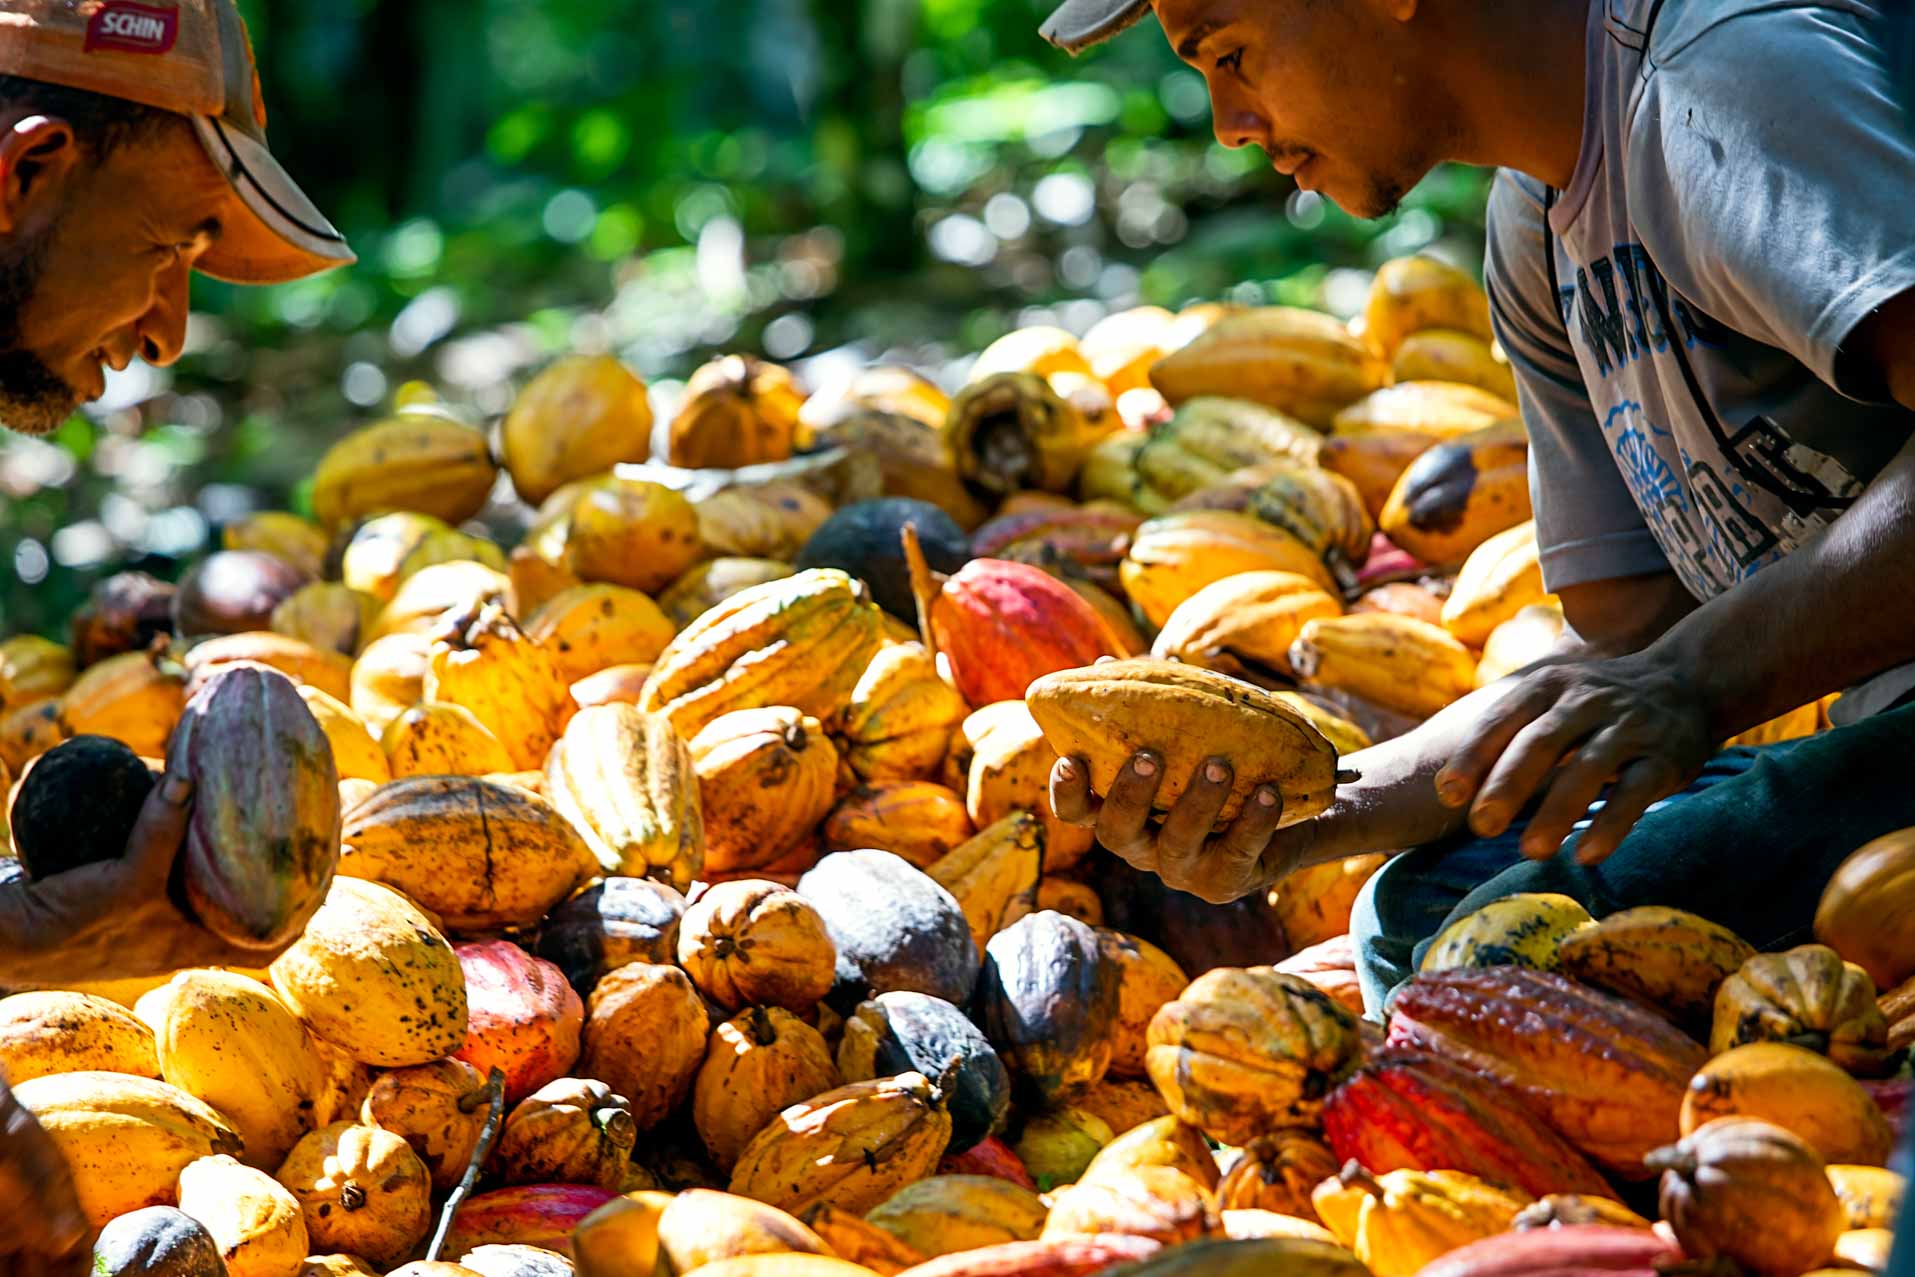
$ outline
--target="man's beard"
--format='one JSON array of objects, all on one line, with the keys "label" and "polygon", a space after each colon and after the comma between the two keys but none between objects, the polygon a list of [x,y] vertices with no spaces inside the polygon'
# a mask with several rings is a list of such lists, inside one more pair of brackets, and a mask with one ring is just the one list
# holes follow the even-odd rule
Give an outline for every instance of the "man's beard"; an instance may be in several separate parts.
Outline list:
[{"label": "man's beard", "polygon": [[80,402],[81,395],[40,357],[22,345],[21,316],[34,295],[43,272],[52,232],[44,232],[31,242],[15,248],[0,258],[0,425],[24,434],[38,436],[50,433],[66,420]]}]

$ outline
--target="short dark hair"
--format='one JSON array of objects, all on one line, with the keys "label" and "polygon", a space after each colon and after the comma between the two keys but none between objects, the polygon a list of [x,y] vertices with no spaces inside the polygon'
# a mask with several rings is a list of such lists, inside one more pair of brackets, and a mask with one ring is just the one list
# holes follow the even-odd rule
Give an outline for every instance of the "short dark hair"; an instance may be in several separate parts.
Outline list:
[{"label": "short dark hair", "polygon": [[71,125],[82,145],[90,149],[96,159],[104,159],[125,144],[142,139],[159,128],[171,113],[139,103],[75,88],[9,75],[0,75],[0,103],[63,119]]}]

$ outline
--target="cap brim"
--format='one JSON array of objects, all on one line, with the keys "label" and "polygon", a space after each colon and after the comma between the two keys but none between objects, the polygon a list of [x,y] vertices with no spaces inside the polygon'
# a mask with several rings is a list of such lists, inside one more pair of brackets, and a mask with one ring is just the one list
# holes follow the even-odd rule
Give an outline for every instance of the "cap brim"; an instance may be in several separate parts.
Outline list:
[{"label": "cap brim", "polygon": [[1053,44],[1074,54],[1112,37],[1138,22],[1151,8],[1149,0],[1065,0],[1040,27],[1040,34]]},{"label": "cap brim", "polygon": [[207,155],[231,184],[245,215],[224,226],[220,237],[199,259],[196,269],[214,278],[245,284],[280,283],[302,278],[357,260],[344,239],[291,178],[262,143],[211,116],[193,116],[192,121]]}]

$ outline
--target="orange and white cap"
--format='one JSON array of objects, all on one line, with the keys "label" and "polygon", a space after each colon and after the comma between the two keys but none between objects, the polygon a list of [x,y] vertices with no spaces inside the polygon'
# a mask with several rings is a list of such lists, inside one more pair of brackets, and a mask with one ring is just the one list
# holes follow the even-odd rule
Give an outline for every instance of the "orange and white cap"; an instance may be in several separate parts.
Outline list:
[{"label": "orange and white cap", "polygon": [[344,239],[271,155],[265,135],[266,116],[246,27],[232,0],[5,0],[0,7],[0,72],[131,101],[183,115],[191,121],[211,161],[226,176],[248,216],[227,227],[198,262],[198,269],[213,277],[243,283],[274,283],[303,277],[356,260]]}]

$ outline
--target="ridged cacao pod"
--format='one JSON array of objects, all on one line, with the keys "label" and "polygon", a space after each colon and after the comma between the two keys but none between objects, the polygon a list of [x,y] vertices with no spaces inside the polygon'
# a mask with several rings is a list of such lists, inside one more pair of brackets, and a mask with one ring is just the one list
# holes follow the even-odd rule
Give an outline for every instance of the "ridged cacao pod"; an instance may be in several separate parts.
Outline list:
[{"label": "ridged cacao pod", "polygon": [[1151,1078],[1175,1115],[1226,1143],[1242,1144],[1274,1127],[1309,1123],[1321,1110],[1324,1098],[1356,1065],[1362,1049],[1355,1018],[1306,981],[1261,967],[1245,969],[1219,968],[1197,978],[1181,996],[1158,1011],[1149,1028],[1147,1065]]},{"label": "ridged cacao pod", "polygon": [[1142,518],[1132,512],[1105,507],[1085,506],[1052,511],[1037,511],[994,518],[972,534],[972,553],[979,558],[1030,561],[1018,553],[1023,549],[1040,549],[1052,552],[1082,569],[1090,579],[1105,585],[1116,585],[1117,569]]},{"label": "ridged cacao pod", "polygon": [[460,1059],[446,1058],[424,1064],[384,1071],[371,1085],[360,1110],[360,1121],[395,1133],[405,1139],[428,1170],[434,1190],[443,1193],[458,1185],[478,1144],[487,1114],[486,1081],[479,1071]]},{"label": "ridged cacao pod", "polygon": [[639,961],[614,969],[600,980],[589,1001],[580,1069],[585,1075],[602,1079],[627,1098],[640,1130],[649,1130],[675,1111],[689,1092],[706,1052],[710,1026],[706,1008],[688,977],[676,967]]},{"label": "ridged cacao pod", "polygon": [[1783,1129],[1755,1119],[1725,1118],[1710,1122],[1674,1145],[1653,1151],[1646,1160],[1650,1169],[1662,1172],[1659,1195],[1660,1210],[1686,1255],[1701,1259],[1723,1257],[1760,1274],[1800,1274],[1829,1260],[1846,1221],[1842,1207],[1827,1178],[1824,1162],[1807,1144]]},{"label": "ridged cacao pod", "polygon": [[1318,1137],[1306,1131],[1283,1131],[1252,1141],[1222,1181],[1217,1192],[1220,1207],[1225,1210],[1256,1209],[1313,1221],[1317,1218],[1310,1194],[1316,1185],[1337,1174],[1341,1160]]},{"label": "ridged cacao pod", "polygon": [[518,770],[540,768],[563,725],[569,703],[568,684],[550,655],[533,641],[497,605],[486,605],[473,614],[450,621],[433,641],[422,689],[424,700],[463,705],[503,744]]},{"label": "ridged cacao pod", "polygon": [[455,525],[477,514],[489,497],[498,474],[482,433],[433,412],[406,412],[355,431],[329,449],[314,472],[312,500],[315,517],[332,529],[359,517],[399,510],[427,514]]},{"label": "ridged cacao pod", "polygon": [[1221,1230],[1213,1193],[1189,1176],[1168,1166],[1142,1166],[1123,1175],[1083,1180],[1056,1193],[1043,1232],[1048,1237],[1118,1233],[1150,1237],[1174,1246]]},{"label": "ridged cacao pod", "polygon": [[384,605],[373,596],[336,582],[314,581],[302,587],[275,607],[269,620],[274,632],[305,642],[322,651],[335,652],[349,658],[356,655],[370,638]]},{"label": "ridged cacao pod", "polygon": [[1259,786],[1274,785],[1283,799],[1282,825],[1290,825],[1327,809],[1335,793],[1337,753],[1304,717],[1254,686],[1205,670],[1152,658],[1135,658],[1052,674],[1032,683],[1026,704],[1057,755],[1085,760],[1093,792],[1106,793],[1135,753],[1148,748],[1163,758],[1163,777],[1153,802],[1168,811],[1206,757],[1229,760],[1234,782],[1219,819],[1232,820]]},{"label": "ridged cacao pod", "polygon": [[545,368],[520,391],[501,429],[503,461],[522,500],[537,506],[565,483],[607,471],[620,462],[646,462],[653,419],[645,383],[615,358],[603,355],[563,357]]},{"label": "ridged cacao pod", "polygon": [[821,830],[825,852],[873,848],[889,851],[923,870],[973,835],[974,830],[961,795],[941,785],[925,781],[898,781],[859,787],[846,793],[827,815]]},{"label": "ridged cacao pod", "polygon": [[1288,651],[1308,620],[1342,615],[1342,606],[1314,580],[1291,572],[1250,570],[1216,581],[1185,598],[1166,618],[1151,648],[1151,655],[1238,676],[1257,664],[1285,674],[1290,673]]},{"label": "ridged cacao pod", "polygon": [[[1420,974],[1396,994],[1392,1004],[1389,1044],[1418,1046],[1449,1057],[1516,1092],[1552,1128],[1599,1165],[1626,1178],[1643,1178],[1642,1158],[1677,1128],[1686,1084],[1706,1057],[1702,1048],[1650,1012],[1557,975],[1511,966]],[[1619,1094],[1630,1097],[1627,1105],[1614,1102]]]},{"label": "ridged cacao pod", "polygon": [[468,560],[456,560],[429,565],[404,578],[382,612],[374,631],[375,637],[409,632],[433,639],[446,632],[454,621],[462,625],[489,606],[511,613],[516,606],[510,579],[502,572],[485,564]]},{"label": "ridged cacao pod", "polygon": [[807,1015],[833,986],[837,950],[818,910],[795,892],[768,881],[744,880],[713,885],[686,911],[679,930],[676,958],[704,995],[729,1012],[746,1005],[773,1005]]},{"label": "ridged cacao pod", "polygon": [[[49,670],[64,667],[64,682],[57,679],[45,694],[56,694],[70,684],[75,663],[84,668],[119,653],[147,650],[156,638],[172,633],[175,587],[144,572],[130,571],[112,575],[94,585],[86,602],[71,618],[72,651],[57,649],[65,659],[42,667]],[[0,657],[0,706],[28,703],[40,689],[33,681],[20,679],[12,651]],[[39,640],[49,650],[59,646]],[[8,640],[10,646],[22,640]]]},{"label": "ridged cacao pod", "polygon": [[729,1173],[748,1142],[783,1109],[840,1086],[842,1081],[828,1046],[819,1032],[782,1007],[752,1006],[713,1029],[707,1052],[694,1081],[690,1113],[700,1137],[719,1171]]},{"label": "ridged cacao pod", "polygon": [[806,394],[788,371],[780,366],[748,356],[729,355],[700,367],[686,384],[684,402],[670,424],[666,458],[671,465],[690,468],[734,468],[788,459],[794,450],[799,412]]},{"label": "ridged cacao pod", "polygon": [[922,1256],[949,1254],[1012,1241],[1035,1240],[1043,1230],[1047,1207],[1035,1192],[996,1177],[964,1175],[937,1175],[901,1189],[866,1215],[868,1220],[905,1243]]},{"label": "ridged cacao pod", "polygon": [[380,746],[391,776],[399,779],[456,776],[481,776],[514,771],[514,760],[500,741],[466,706],[428,701],[408,707],[390,722],[381,737]]},{"label": "ridged cacao pod", "polygon": [[1099,928],[1096,932],[1106,958],[1117,968],[1119,989],[1118,1023],[1113,1033],[1113,1052],[1110,1070],[1113,1075],[1126,1078],[1147,1078],[1145,1063],[1147,1026],[1161,1007],[1177,998],[1191,981],[1174,959],[1152,943],[1118,931]]},{"label": "ridged cacao pod", "polygon": [[341,823],[337,774],[329,743],[290,680],[270,669],[241,666],[214,673],[186,707],[173,741],[170,768],[193,779],[195,797],[182,853],[186,902],[203,925],[233,944],[272,950],[298,935],[323,900],[339,858]]},{"label": "ridged cacao pod", "polygon": [[821,1201],[859,1212],[871,1210],[901,1187],[931,1174],[949,1142],[951,1121],[941,1089],[918,1073],[907,1073],[896,1077],[853,1083],[784,1110],[744,1148],[732,1176],[730,1191],[788,1210],[801,1211]]},{"label": "ridged cacao pod", "polygon": [[1852,1073],[1871,1076],[1882,1074],[1887,1061],[1887,1024],[1877,1003],[1874,984],[1865,971],[1826,946],[1811,943],[1782,953],[1755,955],[1718,987],[1710,1045],[1712,1054],[1757,1041],[1781,1041],[1822,1053]]},{"label": "ridged cacao pod", "polygon": [[1522,1102],[1505,1088],[1433,1053],[1394,1047],[1372,1055],[1331,1094],[1323,1109],[1324,1131],[1338,1163],[1353,1159],[1376,1174],[1397,1170],[1456,1170],[1536,1194],[1563,1192],[1608,1196],[1609,1186],[1583,1156],[1527,1111]]},{"label": "ridged cacao pod", "polygon": [[925,871],[957,900],[963,910],[980,953],[992,936],[1032,912],[1044,857],[1042,824],[1030,812],[1016,812],[993,824],[930,865]]},{"label": "ridged cacao pod", "polygon": [[1364,613],[1341,617],[1313,620],[1305,624],[1290,652],[1290,666],[1308,685],[1346,692],[1393,711],[1418,718],[1428,717],[1475,689],[1476,662],[1469,650],[1441,627],[1392,613]]},{"label": "ridged cacao pod", "polygon": [[831,807],[838,766],[837,752],[817,719],[787,706],[735,711],[716,718],[692,737],[688,745],[704,818],[705,868],[720,873],[746,871],[779,861],[816,827]]},{"label": "ridged cacao pod", "polygon": [[1684,1027],[1706,1029],[1711,1022],[1716,994],[1722,983],[1756,954],[1753,947],[1725,927],[1688,912],[1659,906],[1645,906],[1613,913],[1563,938],[1558,953],[1563,973],[1584,983],[1659,1010]]},{"label": "ridged cacao pod", "polygon": [[837,1066],[846,1081],[864,1081],[913,1071],[943,1077],[953,1124],[949,1153],[961,1153],[979,1145],[1004,1125],[1010,1109],[1010,1079],[1001,1059],[980,1030],[953,1004],[931,995],[895,990],[861,1003],[846,1019],[837,1051]]},{"label": "ridged cacao pod", "polygon": [[453,933],[475,933],[533,925],[597,869],[576,831],[553,805],[524,790],[473,777],[421,776],[393,781],[353,808],[345,822],[340,873],[387,883],[434,913]]},{"label": "ridged cacao pod", "polygon": [[1442,610],[1442,625],[1466,645],[1482,647],[1496,627],[1525,608],[1546,599],[1533,521],[1525,521],[1487,538],[1470,553]]},{"label": "ridged cacao pod", "polygon": [[951,735],[968,712],[962,697],[938,675],[934,658],[920,643],[889,643],[878,649],[853,689],[847,706],[832,727],[844,763],[852,774],[865,781],[921,780],[932,776],[948,751]]},{"label": "ridged cacao pod", "polygon": [[954,754],[963,746],[966,781],[966,808],[975,828],[986,828],[1017,810],[1037,812],[1045,828],[1045,868],[1057,873],[1075,866],[1090,851],[1092,832],[1057,819],[1048,802],[1049,775],[1059,756],[1023,700],[1016,700],[991,705],[967,717],[953,741]]},{"label": "ridged cacao pod", "polygon": [[622,1182],[638,1132],[626,1102],[601,1081],[564,1077],[549,1082],[518,1103],[505,1118],[492,1158],[506,1184],[583,1183],[615,1190]]},{"label": "ridged cacao pod", "polygon": [[666,718],[628,704],[611,704],[584,709],[575,714],[545,762],[546,789],[555,807],[578,828],[604,871],[634,876],[657,875],[682,890],[702,871],[704,853],[704,828],[698,786],[689,749]]},{"label": "ridged cacao pod", "polygon": [[1150,381],[1172,405],[1203,395],[1251,400],[1292,415],[1313,427],[1327,427],[1339,409],[1387,382],[1388,366],[1332,316],[1292,307],[1260,307],[1222,319],[1179,350],[1173,352],[1150,368]]},{"label": "ridged cacao pod", "polygon": [[1486,343],[1493,339],[1486,293],[1467,272],[1428,255],[1412,255],[1387,261],[1375,275],[1364,311],[1364,337],[1369,344],[1387,357],[1395,354],[1408,336],[1436,328],[1464,333]]},{"label": "ridged cacao pod", "polygon": [[182,1210],[205,1225],[220,1250],[228,1277],[281,1277],[297,1271],[309,1249],[309,1238],[298,1200],[265,1171],[247,1166],[224,1154],[195,1160],[180,1172],[179,1197]]},{"label": "ridged cacao pod", "polygon": [[784,704],[828,722],[842,707],[879,644],[879,614],[863,585],[837,569],[812,569],[786,579],[743,590],[704,615],[677,636],[658,658],[641,698],[641,709],[666,715],[682,736],[690,738],[723,712]]},{"label": "ridged cacao pod", "polygon": [[342,1121],[306,1135],[293,1149],[275,1175],[300,1203],[312,1246],[321,1251],[341,1251],[361,1255],[376,1264],[391,1265],[424,1240],[431,1226],[430,1183],[425,1167],[401,1137],[380,1129]]},{"label": "ridged cacao pod", "polygon": [[1516,1212],[1529,1203],[1529,1197],[1450,1170],[1425,1173],[1399,1170],[1375,1177],[1355,1163],[1348,1163],[1338,1177],[1324,1181],[1313,1193],[1313,1204],[1328,1229],[1379,1277],[1410,1277],[1441,1256],[1460,1247],[1507,1230]]},{"label": "ridged cacao pod", "polygon": [[1559,951],[1564,939],[1595,923],[1580,901],[1557,893],[1520,893],[1487,903],[1474,912],[1451,923],[1433,938],[1418,968],[1430,972],[1467,967],[1515,965],[1554,972],[1561,967]]},{"label": "ridged cacao pod", "polygon": [[1119,573],[1126,593],[1153,626],[1164,626],[1178,606],[1207,586],[1246,571],[1282,571],[1304,576],[1326,592],[1336,591],[1336,583],[1318,555],[1291,533],[1245,514],[1222,511],[1198,511],[1164,516],[1145,522],[1138,530]]},{"label": "ridged cacao pod", "polygon": [[1438,443],[1462,437],[1518,416],[1515,404],[1473,386],[1441,382],[1406,382],[1376,390],[1337,413],[1333,425],[1337,435],[1356,435],[1379,430],[1403,430],[1421,434]]}]

